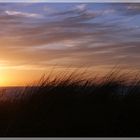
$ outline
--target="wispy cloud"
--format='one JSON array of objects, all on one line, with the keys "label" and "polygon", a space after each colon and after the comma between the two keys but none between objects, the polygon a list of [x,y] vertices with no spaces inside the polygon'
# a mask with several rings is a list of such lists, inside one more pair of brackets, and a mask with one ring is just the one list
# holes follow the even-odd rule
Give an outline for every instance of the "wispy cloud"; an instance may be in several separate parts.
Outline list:
[{"label": "wispy cloud", "polygon": [[112,8],[113,8],[119,12],[120,14],[131,15],[139,15],[140,13],[140,4],[138,3],[124,3],[120,4],[117,4],[115,7],[115,4],[112,4]]},{"label": "wispy cloud", "polygon": [[34,18],[39,18],[44,17],[42,15],[33,13],[29,13],[17,11],[12,11],[6,10],[5,13],[10,16],[17,16],[21,17]]},{"label": "wispy cloud", "polygon": [[[7,61],[10,59],[10,62],[14,65],[34,65],[37,67],[44,67],[58,63],[58,65],[70,65],[79,66],[80,64],[94,66],[110,65],[111,66],[118,62],[129,65],[134,66],[138,66],[140,49],[139,50],[140,40],[139,41],[140,33],[140,28],[133,23],[128,23],[128,15],[125,17],[124,12],[129,13],[133,9],[135,9],[135,12],[139,10],[133,5],[125,5],[125,9],[126,10],[122,9],[122,5],[117,4],[113,6],[102,9],[94,10],[94,8],[89,8],[88,4],[75,4],[74,6],[67,9],[63,9],[59,11],[56,7],[56,11],[48,15],[44,11],[44,13],[37,12],[35,13],[31,10],[27,11],[22,9],[22,11],[18,10],[11,10],[4,8],[0,8],[1,11],[0,16],[0,26],[1,28],[0,33],[1,37],[0,42],[0,59]],[[119,16],[121,11],[124,16]],[[47,7],[51,9],[48,5],[44,5]],[[121,9],[118,13],[117,10],[120,8]],[[33,21],[28,19],[33,18]],[[134,63],[131,62],[134,60]],[[110,14],[114,14],[113,16]]]},{"label": "wispy cloud", "polygon": [[83,11],[87,9],[87,5],[89,4],[79,4],[75,6],[74,9],[81,11]]}]

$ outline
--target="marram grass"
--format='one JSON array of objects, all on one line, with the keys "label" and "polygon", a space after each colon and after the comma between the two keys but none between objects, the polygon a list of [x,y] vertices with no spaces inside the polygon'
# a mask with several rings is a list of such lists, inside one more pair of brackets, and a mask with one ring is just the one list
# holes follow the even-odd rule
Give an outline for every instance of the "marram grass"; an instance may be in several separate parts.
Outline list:
[{"label": "marram grass", "polygon": [[109,137],[117,137],[140,136],[140,79],[138,75],[132,80],[127,74],[125,75],[114,71],[99,79],[95,77],[90,79],[82,78],[85,73],[79,73],[73,72],[70,74],[63,73],[57,77],[51,78],[50,79],[51,75],[47,76],[43,76],[39,81],[31,85],[26,87],[20,92],[15,96],[20,96],[17,98],[7,98],[7,100],[1,100],[6,95],[1,96],[0,109],[0,137],[7,136],[34,137],[38,136],[41,137]]}]

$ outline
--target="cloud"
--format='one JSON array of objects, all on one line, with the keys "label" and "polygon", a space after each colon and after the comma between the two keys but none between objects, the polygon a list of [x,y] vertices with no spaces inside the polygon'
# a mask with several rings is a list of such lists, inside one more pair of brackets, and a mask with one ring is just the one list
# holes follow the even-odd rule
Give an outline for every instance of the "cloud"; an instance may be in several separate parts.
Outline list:
[{"label": "cloud", "polygon": [[5,11],[6,14],[10,16],[17,16],[21,17],[34,18],[41,18],[42,16],[43,15],[33,13],[29,13],[17,11],[7,11],[9,10]]},{"label": "cloud", "polygon": [[83,11],[87,9],[87,4],[79,4],[75,6],[74,9],[79,11]]},{"label": "cloud", "polygon": [[126,4],[125,7],[126,7],[126,11],[130,14],[140,14],[140,6],[137,2],[136,4],[134,3],[129,3],[131,4]]},{"label": "cloud", "polygon": [[133,16],[134,15],[139,15],[140,13],[140,4],[138,3],[124,3],[120,4],[116,4],[118,5],[111,4],[112,8],[115,8],[113,9],[118,11],[116,12],[119,12],[121,14],[126,15],[130,16],[129,15]]},{"label": "cloud", "polygon": [[45,13],[46,16],[46,14],[48,15],[59,12],[57,10],[57,9],[50,7],[47,5],[46,7],[46,4],[43,8],[43,9]]},{"label": "cloud", "polygon": [[[0,42],[0,60],[10,61],[13,65],[33,65],[37,67],[46,67],[49,65],[59,64],[61,66],[72,65],[76,67],[83,65],[97,66],[108,65],[113,65],[119,61],[122,61],[123,64],[132,65],[138,65],[140,52],[139,48],[140,42],[138,38],[140,37],[140,29],[133,27],[127,27],[127,23],[128,21],[123,21],[123,25],[120,17],[118,21],[111,19],[105,17],[110,13],[114,13],[113,8],[98,11],[90,10],[86,4],[82,4],[78,5],[76,4],[74,8],[72,8],[48,15],[46,15],[42,18],[39,19],[41,13],[34,14],[34,12],[26,13],[28,12],[14,11],[8,10],[4,8],[0,8],[3,12],[0,13],[0,24],[1,28],[0,33],[1,37]],[[34,18],[34,20],[30,20],[27,18]],[[124,20],[128,17],[124,16]],[[135,59],[134,63],[131,62]],[[130,59],[132,59],[130,63],[129,62]]]},{"label": "cloud", "polygon": [[70,9],[64,10],[66,11],[60,11],[60,12],[58,11],[53,13],[52,16],[59,16],[59,17],[61,16],[62,17],[63,15],[64,19],[64,23],[65,21],[70,22],[82,22],[94,19],[95,18],[96,18],[107,15],[114,13],[115,13],[115,9],[112,8],[108,9],[97,10],[91,9],[88,8],[88,4],[79,4],[77,5],[76,5]]},{"label": "cloud", "polygon": [[106,14],[110,14],[115,13],[115,10],[113,9],[108,9],[101,11],[101,14],[104,14],[102,15]]}]

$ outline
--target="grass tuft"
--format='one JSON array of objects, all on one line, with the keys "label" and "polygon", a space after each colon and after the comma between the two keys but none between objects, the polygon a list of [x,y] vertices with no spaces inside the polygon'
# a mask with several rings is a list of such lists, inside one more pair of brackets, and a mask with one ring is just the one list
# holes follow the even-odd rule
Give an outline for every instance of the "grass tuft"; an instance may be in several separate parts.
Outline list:
[{"label": "grass tuft", "polygon": [[24,137],[31,136],[33,137],[38,136],[44,136],[48,137],[52,136],[63,137],[73,137],[77,136],[82,137],[82,136],[91,137],[110,137],[114,136],[118,137],[126,136],[124,137],[133,136],[140,136],[140,79],[137,75],[133,80],[129,80],[129,76],[121,73],[117,71],[113,71],[109,73],[100,79],[96,77],[89,79],[86,78],[86,71],[80,73],[76,71],[71,72],[73,73],[67,74],[67,72],[62,73],[56,77],[52,78],[52,73],[48,75],[43,75],[41,79],[37,82],[31,85],[26,87],[21,91],[16,93],[14,97],[10,97],[4,100],[5,93],[4,95],[5,90],[1,91],[0,98],[1,98],[0,105],[0,136],[20,136]]}]

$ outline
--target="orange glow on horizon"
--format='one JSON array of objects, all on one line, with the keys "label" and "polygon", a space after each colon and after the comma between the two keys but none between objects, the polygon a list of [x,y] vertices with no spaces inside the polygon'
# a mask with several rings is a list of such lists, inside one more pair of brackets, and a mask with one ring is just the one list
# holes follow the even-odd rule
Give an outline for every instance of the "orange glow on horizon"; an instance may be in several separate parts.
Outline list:
[{"label": "orange glow on horizon", "polygon": [[[0,67],[0,87],[11,86],[26,86],[40,79],[43,74],[47,75],[51,74],[51,78],[58,77],[64,73],[64,75],[67,74],[67,75],[72,72],[76,70],[78,75],[78,71],[81,72],[79,71],[84,71],[84,69],[80,68],[80,70],[77,69],[79,68],[74,68],[60,67],[52,68],[54,67],[49,67],[45,69],[25,69],[27,70],[23,69],[12,69],[8,68]],[[93,73],[92,73],[93,75],[95,74]]]},{"label": "orange glow on horizon", "polygon": [[59,78],[59,76],[63,77],[63,73],[67,75],[72,72],[75,71],[77,71],[77,75],[79,71],[79,75],[81,70],[81,72],[85,71],[85,75],[81,75],[81,78],[93,78],[95,76],[100,76],[98,77],[105,75],[109,70],[110,72],[109,68],[108,70],[102,67],[91,68],[87,69],[83,68],[74,68],[60,67],[52,68],[54,67],[49,67],[45,69],[25,69],[9,69],[11,68],[7,69],[2,67],[0,67],[0,87],[11,86],[25,86],[30,85],[30,84],[35,82],[40,79],[43,74],[47,75],[51,74],[51,76],[52,80],[55,76]]}]

